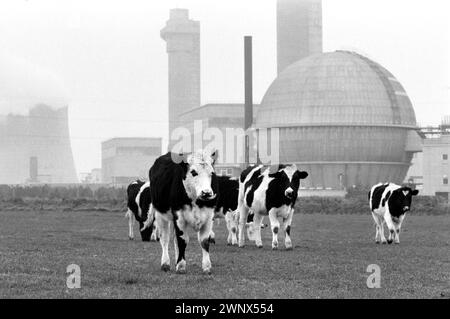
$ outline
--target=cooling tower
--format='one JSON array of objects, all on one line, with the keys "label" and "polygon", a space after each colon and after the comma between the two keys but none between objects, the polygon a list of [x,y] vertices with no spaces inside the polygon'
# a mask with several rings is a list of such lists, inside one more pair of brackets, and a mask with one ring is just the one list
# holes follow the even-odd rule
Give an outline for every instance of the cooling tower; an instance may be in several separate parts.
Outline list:
[{"label": "cooling tower", "polygon": [[322,9],[321,0],[277,0],[277,68],[278,74],[291,64],[310,55],[318,53],[322,53]]},{"label": "cooling tower", "polygon": [[51,183],[74,183],[78,182],[71,148],[68,123],[67,102],[62,87],[54,75],[27,62],[4,55],[0,55],[0,114],[0,184],[18,184],[30,182]]}]

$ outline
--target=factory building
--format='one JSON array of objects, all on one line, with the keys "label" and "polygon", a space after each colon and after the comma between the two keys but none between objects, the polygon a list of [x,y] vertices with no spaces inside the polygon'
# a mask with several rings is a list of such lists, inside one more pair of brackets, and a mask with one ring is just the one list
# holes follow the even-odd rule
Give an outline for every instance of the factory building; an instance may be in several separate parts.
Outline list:
[{"label": "factory building", "polygon": [[[179,120],[190,133],[193,138],[191,150],[195,147],[194,139],[201,141],[205,147],[213,137],[208,136],[208,128],[212,128],[211,133],[219,138],[217,145],[219,149],[219,157],[216,166],[216,171],[218,175],[236,176],[240,173],[242,163],[244,163],[244,133],[243,129],[244,123],[244,104],[234,103],[215,103],[203,105],[189,110],[180,115]],[[259,105],[254,105],[254,110],[258,109]],[[256,156],[250,159],[255,162]]]},{"label": "factory building", "polygon": [[0,184],[49,183],[78,183],[73,157],[70,140],[68,120],[68,104],[63,87],[60,82],[53,74],[26,61],[2,53],[0,57],[0,117]]},{"label": "factory building", "polygon": [[405,182],[416,185],[421,191],[421,195],[436,196],[441,197],[449,201],[450,197],[450,116],[448,116],[443,119],[441,126],[431,127],[425,127],[420,130],[420,134],[422,138],[423,152],[418,154],[413,158],[412,165],[408,172]]},{"label": "factory building", "polygon": [[148,172],[157,157],[161,156],[162,146],[162,138],[147,138],[139,137],[131,138],[115,138],[102,142],[102,183],[112,184],[113,186],[126,185],[137,179],[148,180]]}]

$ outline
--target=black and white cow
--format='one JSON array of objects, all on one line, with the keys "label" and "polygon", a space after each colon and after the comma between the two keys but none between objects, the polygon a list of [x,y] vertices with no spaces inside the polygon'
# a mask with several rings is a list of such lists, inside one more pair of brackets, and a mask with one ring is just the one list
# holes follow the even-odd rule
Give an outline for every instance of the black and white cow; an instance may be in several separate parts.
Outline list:
[{"label": "black and white cow", "polygon": [[209,237],[211,232],[218,191],[217,178],[214,168],[214,164],[217,158],[217,151],[209,152],[202,150],[191,154],[178,154],[170,152],[158,158],[151,168],[149,173],[151,198],[152,202],[150,214],[154,214],[156,223],[161,235],[160,242],[162,247],[161,270],[166,271],[170,270],[170,260],[168,250],[171,224],[176,234],[174,243],[176,262],[176,271],[181,274],[186,272],[185,249],[189,240],[187,230],[188,225],[198,233],[198,240],[202,249],[202,268],[205,273],[211,273],[211,263],[209,253],[210,242]]},{"label": "black and white cow", "polygon": [[[227,243],[229,245],[237,245],[238,216],[237,208],[239,188],[239,183],[238,178],[226,176],[217,176],[218,185],[219,193],[215,209],[215,217],[218,218],[224,217],[226,224],[228,232]],[[212,231],[211,236],[214,240],[214,234]]]},{"label": "black and white cow", "polygon": [[254,216],[255,242],[257,247],[262,247],[261,234],[261,221],[263,216],[268,214],[273,236],[272,245],[272,249],[278,249],[278,233],[280,228],[279,217],[283,218],[283,229],[285,232],[285,245],[286,249],[292,249],[292,243],[290,237],[290,232],[294,206],[298,196],[298,191],[300,184],[300,179],[304,179],[308,176],[307,172],[297,170],[296,164],[291,165],[281,165],[265,168],[261,165],[249,167],[242,172],[240,177],[238,203],[239,217],[239,247],[243,247],[245,243],[244,230],[249,210],[253,210]]},{"label": "black and white cow", "polygon": [[399,236],[400,230],[406,214],[411,209],[412,196],[418,195],[418,190],[413,190],[408,187],[404,187],[391,183],[380,183],[373,186],[368,196],[370,209],[376,225],[376,232],[375,239],[376,243],[382,242],[384,244],[387,242],[384,234],[384,222],[387,226],[389,231],[389,236],[387,241],[390,245],[394,240],[396,244],[400,243]]},{"label": "black and white cow", "polygon": [[141,231],[140,230],[142,241],[157,241],[157,232],[152,220],[151,227],[142,230],[144,223],[147,219],[151,201],[150,195],[149,182],[145,182],[138,180],[131,183],[127,188],[127,195],[128,199],[127,204],[128,209],[125,215],[126,218],[128,218],[129,232],[128,236],[130,240],[134,240],[134,225],[135,219],[139,223]]}]

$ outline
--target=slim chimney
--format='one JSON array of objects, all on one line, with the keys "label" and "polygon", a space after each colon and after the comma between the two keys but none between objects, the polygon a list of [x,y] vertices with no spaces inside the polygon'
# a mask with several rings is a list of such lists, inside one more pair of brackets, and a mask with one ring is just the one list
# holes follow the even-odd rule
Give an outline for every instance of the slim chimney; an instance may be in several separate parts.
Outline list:
[{"label": "slim chimney", "polygon": [[245,164],[248,165],[249,163],[249,155],[250,151],[249,138],[249,133],[247,130],[252,126],[253,118],[253,90],[252,67],[252,36],[244,36],[244,44],[245,82],[245,104],[244,127],[245,132],[246,130],[245,141]]}]

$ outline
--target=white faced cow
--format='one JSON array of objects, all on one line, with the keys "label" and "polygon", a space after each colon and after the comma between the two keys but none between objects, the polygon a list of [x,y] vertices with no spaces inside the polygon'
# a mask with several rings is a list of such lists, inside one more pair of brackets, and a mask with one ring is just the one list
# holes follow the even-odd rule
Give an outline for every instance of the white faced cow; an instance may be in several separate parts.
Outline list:
[{"label": "white faced cow", "polygon": [[285,246],[287,250],[292,249],[292,243],[290,237],[291,223],[294,210],[294,206],[297,199],[300,180],[307,177],[308,173],[298,170],[295,164],[293,165],[281,165],[264,169],[262,165],[254,166],[250,166],[241,173],[239,187],[238,207],[240,216],[239,225],[239,247],[243,247],[245,243],[244,231],[249,210],[253,210],[254,216],[255,242],[257,247],[262,247],[261,234],[261,221],[263,216],[268,214],[273,236],[272,245],[272,249],[278,249],[278,233],[280,228],[279,217],[283,218],[283,229],[285,232]]},{"label": "white faced cow", "polygon": [[386,239],[384,235],[384,224],[385,222],[389,230],[389,236],[387,241],[390,245],[394,240],[396,244],[400,243],[399,236],[401,226],[406,214],[411,209],[412,196],[418,195],[418,190],[413,190],[408,187],[404,187],[391,183],[380,183],[373,186],[368,196],[369,198],[369,204],[376,227],[376,234],[375,239],[376,243],[382,242],[384,244],[386,243]]},{"label": "white faced cow", "polygon": [[146,222],[150,206],[151,201],[150,194],[149,182],[145,182],[138,180],[129,185],[127,189],[127,195],[128,199],[127,204],[128,209],[125,215],[128,219],[129,231],[128,236],[130,240],[134,240],[134,225],[135,219],[139,223],[141,231],[140,230],[142,241],[157,241],[157,232],[154,224],[152,219],[150,223],[151,227],[143,229],[144,222]]},{"label": "white faced cow", "polygon": [[214,169],[214,164],[217,157],[217,152],[198,151],[192,154],[178,154],[169,152],[156,160],[149,173],[151,198],[152,199],[151,214],[155,213],[155,220],[161,235],[160,242],[162,247],[161,270],[166,271],[170,270],[170,260],[168,250],[170,235],[170,229],[172,224],[175,231],[175,239],[174,243],[176,262],[176,271],[184,274],[186,270],[185,251],[189,238],[185,228],[189,226],[197,232],[202,251],[202,268],[205,273],[211,273],[211,263],[209,253],[209,238],[212,228],[212,223],[217,194],[217,179]]}]

